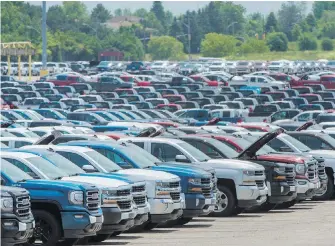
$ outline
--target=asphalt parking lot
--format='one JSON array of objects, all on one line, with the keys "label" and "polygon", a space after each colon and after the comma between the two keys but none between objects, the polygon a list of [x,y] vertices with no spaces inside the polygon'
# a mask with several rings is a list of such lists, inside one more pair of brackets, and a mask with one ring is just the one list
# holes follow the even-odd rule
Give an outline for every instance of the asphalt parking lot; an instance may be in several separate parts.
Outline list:
[{"label": "asphalt parking lot", "polygon": [[124,234],[102,243],[95,245],[125,245],[129,246],[134,245],[205,245],[246,245],[250,246],[263,245],[280,246],[285,245],[289,246],[314,245],[334,246],[335,225],[334,227],[335,216],[334,209],[335,201],[319,202],[308,201],[295,206],[291,209],[283,210],[276,210],[265,213],[254,213],[242,214],[236,217],[226,218],[214,218],[206,217],[198,218],[186,225],[176,228],[163,228],[155,229],[151,232],[136,234]]}]

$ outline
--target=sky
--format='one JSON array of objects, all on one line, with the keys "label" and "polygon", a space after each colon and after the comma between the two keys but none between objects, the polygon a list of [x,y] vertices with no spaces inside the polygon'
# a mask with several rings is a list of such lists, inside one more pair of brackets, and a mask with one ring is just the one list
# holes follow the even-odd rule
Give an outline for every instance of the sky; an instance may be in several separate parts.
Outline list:
[{"label": "sky", "polygon": [[[97,1],[84,1],[90,11],[99,3],[101,3],[108,9],[112,12],[116,9],[121,8],[121,9],[128,8],[132,11],[141,8],[149,9],[152,5],[152,1]],[[284,1],[234,1],[232,2],[240,4],[245,7],[248,13],[259,12],[263,14],[268,14],[272,11],[276,13]],[[188,10],[192,11],[203,7],[210,2],[208,1],[162,1],[165,9],[170,11],[176,15],[184,13]],[[61,4],[61,1],[47,1],[47,7],[54,5]],[[308,13],[311,10],[313,2],[307,2],[307,9]],[[38,1],[28,1],[33,4],[39,5],[42,3]]]}]

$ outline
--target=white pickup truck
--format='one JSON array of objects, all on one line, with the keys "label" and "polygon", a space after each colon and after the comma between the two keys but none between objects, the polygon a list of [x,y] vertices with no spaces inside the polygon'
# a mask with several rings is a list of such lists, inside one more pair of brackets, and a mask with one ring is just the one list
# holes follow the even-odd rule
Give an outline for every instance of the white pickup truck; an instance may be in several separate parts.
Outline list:
[{"label": "white pickup truck", "polygon": [[247,86],[262,87],[271,87],[275,89],[280,89],[289,88],[289,83],[280,81],[277,81],[274,79],[272,77],[263,75],[264,76],[254,75],[244,75],[242,80],[233,78],[229,83],[230,86],[235,85]]}]

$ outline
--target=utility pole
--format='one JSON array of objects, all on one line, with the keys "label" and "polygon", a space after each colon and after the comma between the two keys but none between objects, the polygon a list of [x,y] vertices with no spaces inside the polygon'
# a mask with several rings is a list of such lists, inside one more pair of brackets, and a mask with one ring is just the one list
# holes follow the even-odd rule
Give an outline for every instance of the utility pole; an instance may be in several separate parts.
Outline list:
[{"label": "utility pole", "polygon": [[47,44],[46,27],[46,1],[43,1],[42,4],[42,64],[43,70],[46,70],[47,56]]},{"label": "utility pole", "polygon": [[188,31],[188,52],[189,60],[191,60],[191,33],[190,20],[188,15],[188,24],[182,23],[187,27]]}]

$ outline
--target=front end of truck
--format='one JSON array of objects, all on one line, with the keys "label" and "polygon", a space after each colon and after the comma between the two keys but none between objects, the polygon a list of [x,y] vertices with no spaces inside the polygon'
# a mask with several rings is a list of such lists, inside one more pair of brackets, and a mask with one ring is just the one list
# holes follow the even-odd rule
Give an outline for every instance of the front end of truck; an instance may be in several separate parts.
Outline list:
[{"label": "front end of truck", "polygon": [[3,245],[13,245],[22,244],[26,243],[29,238],[33,235],[35,224],[34,218],[31,212],[30,197],[28,191],[18,188],[8,187],[2,186],[0,191],[1,197],[1,241]]}]

